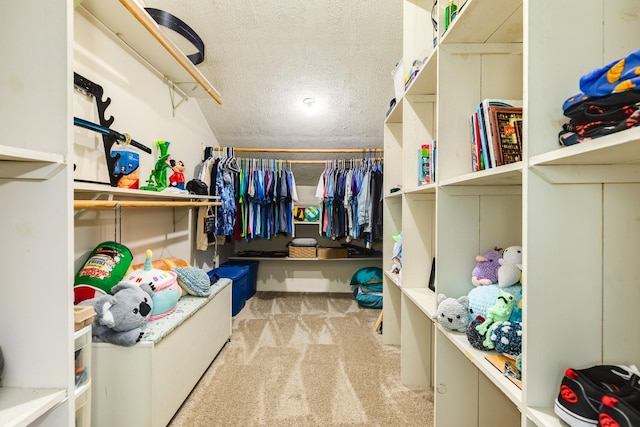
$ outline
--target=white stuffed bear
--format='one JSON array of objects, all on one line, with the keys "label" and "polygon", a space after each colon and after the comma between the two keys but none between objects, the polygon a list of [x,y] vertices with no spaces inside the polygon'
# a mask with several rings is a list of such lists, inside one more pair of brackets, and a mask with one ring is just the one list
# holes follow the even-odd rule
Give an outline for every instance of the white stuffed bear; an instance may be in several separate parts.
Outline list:
[{"label": "white stuffed bear", "polygon": [[506,287],[514,285],[520,281],[522,269],[522,246],[511,246],[504,249],[502,256],[498,261],[500,265],[498,272],[498,283],[499,287]]},{"label": "white stuffed bear", "polygon": [[447,297],[443,294],[439,294],[437,298],[438,305],[436,314],[437,321],[446,329],[456,331],[465,332],[469,321],[469,316],[468,312],[469,300],[468,296],[462,296],[457,299],[452,297]]}]

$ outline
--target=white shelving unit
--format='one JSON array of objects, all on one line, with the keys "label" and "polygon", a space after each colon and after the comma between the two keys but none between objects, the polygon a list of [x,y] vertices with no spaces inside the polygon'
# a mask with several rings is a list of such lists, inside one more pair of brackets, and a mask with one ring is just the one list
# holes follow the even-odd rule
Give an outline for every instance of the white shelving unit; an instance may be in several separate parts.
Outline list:
[{"label": "white shelving unit", "polygon": [[0,346],[6,361],[0,391],[0,424],[4,426],[25,426],[35,422],[41,425],[72,425],[73,415],[73,333],[71,284],[73,280],[71,265],[73,239],[70,183],[72,174],[67,160],[71,145],[71,65],[70,29],[72,25],[72,3],[60,0],[35,2],[26,7],[21,3],[9,3],[3,6],[0,34],[3,40],[16,40],[16,34],[21,34],[21,43],[8,43],[3,50],[4,58],[0,73],[1,112],[4,136],[0,151],[0,196],[6,201],[0,209],[2,220],[0,227],[3,243],[0,253],[4,283],[0,305]]},{"label": "white shelving unit", "polygon": [[[4,426],[25,426],[30,425],[75,426],[76,408],[81,419],[84,410],[90,408],[90,382],[76,389],[74,382],[74,351],[78,342],[74,333],[73,310],[74,245],[73,124],[73,55],[74,3],[65,0],[25,2],[11,2],[3,5],[0,34],[3,40],[15,40],[18,34],[21,42],[6,45],[0,75],[0,113],[2,117],[4,138],[0,148],[0,195],[6,202],[1,209],[3,243],[0,256],[5,284],[0,304],[0,345],[6,361],[0,391],[0,424]],[[175,59],[163,60],[161,64],[176,63]],[[158,44],[147,37],[145,43]],[[132,28],[137,21],[126,24]],[[186,81],[178,75],[177,82]]]},{"label": "white shelving unit", "polygon": [[74,356],[76,369],[80,367],[85,368],[86,376],[80,383],[76,385],[74,396],[75,402],[75,423],[77,427],[89,427],[91,424],[91,374],[91,360],[92,326],[88,325],[79,330],[74,333],[74,350],[78,354]]},{"label": "white shelving unit", "polygon": [[[403,232],[403,279],[386,271],[384,282],[384,343],[401,346],[401,378],[404,383],[435,387],[435,426],[563,426],[552,411],[564,369],[605,363],[637,364],[640,357],[640,341],[621,325],[637,324],[640,316],[633,303],[640,298],[638,255],[640,236],[637,213],[640,209],[640,129],[634,128],[571,147],[560,147],[557,136],[563,122],[562,102],[579,91],[578,80],[584,74],[637,50],[638,27],[624,17],[640,14],[640,5],[632,0],[550,1],[470,0],[458,2],[458,16],[444,33],[444,2],[436,7],[440,42],[385,122],[384,269],[391,267],[392,236]],[[477,255],[494,246],[522,245],[524,249],[523,296],[523,387],[522,391],[485,360],[486,353],[473,348],[463,333],[451,333],[433,322],[436,294],[458,297],[471,291],[470,275]],[[524,99],[524,161],[484,171],[471,172],[469,116],[482,98]],[[430,49],[432,0],[405,0],[403,63],[410,64]],[[424,141],[437,140],[437,183],[417,187],[417,150]],[[436,257],[436,293],[427,288],[431,258]],[[570,22],[579,8],[580,24]],[[402,192],[389,193],[396,184],[402,184]]]}]

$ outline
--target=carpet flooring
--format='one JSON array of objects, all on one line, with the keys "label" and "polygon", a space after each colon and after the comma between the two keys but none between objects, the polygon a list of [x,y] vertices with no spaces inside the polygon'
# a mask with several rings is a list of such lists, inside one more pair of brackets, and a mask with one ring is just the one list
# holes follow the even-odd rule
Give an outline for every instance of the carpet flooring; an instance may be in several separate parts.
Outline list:
[{"label": "carpet flooring", "polygon": [[398,347],[382,344],[382,336],[373,330],[380,310],[359,307],[352,294],[257,292],[233,319],[231,341],[224,347],[170,423],[169,427],[224,426],[433,426],[433,397],[431,389],[405,386],[400,383],[400,352]]}]

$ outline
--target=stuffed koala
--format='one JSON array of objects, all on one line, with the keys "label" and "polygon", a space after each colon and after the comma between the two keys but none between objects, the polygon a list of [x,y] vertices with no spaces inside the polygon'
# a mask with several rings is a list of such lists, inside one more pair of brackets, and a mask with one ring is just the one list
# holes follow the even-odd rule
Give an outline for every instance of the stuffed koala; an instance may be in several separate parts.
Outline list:
[{"label": "stuffed koala", "polygon": [[437,298],[438,305],[436,314],[437,316],[437,321],[446,329],[456,331],[465,332],[469,322],[468,311],[468,306],[469,300],[467,296],[463,296],[457,299],[451,297],[447,298],[444,294],[439,294]]},{"label": "stuffed koala", "polygon": [[139,342],[143,334],[140,326],[147,322],[153,307],[152,297],[155,288],[147,284],[139,285],[121,283],[111,288],[112,295],[106,295],[81,302],[80,305],[89,305],[94,307],[96,314],[92,327],[92,333],[97,340],[123,346],[131,346]]}]

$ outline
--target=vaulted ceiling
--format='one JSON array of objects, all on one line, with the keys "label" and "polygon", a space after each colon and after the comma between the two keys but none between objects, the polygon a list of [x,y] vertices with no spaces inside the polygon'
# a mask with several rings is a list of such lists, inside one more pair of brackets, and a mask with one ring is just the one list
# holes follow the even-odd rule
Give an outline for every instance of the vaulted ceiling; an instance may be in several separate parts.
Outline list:
[{"label": "vaulted ceiling", "polygon": [[[187,23],[205,42],[205,61],[197,66],[220,93],[223,102],[220,106],[211,98],[198,98],[203,113],[222,146],[276,148],[381,148],[383,144],[383,121],[393,95],[392,69],[402,55],[402,0],[183,0],[146,0],[142,5],[167,11]],[[311,109],[303,104],[304,98],[312,98],[316,101]],[[179,45],[181,37],[174,33],[172,37]],[[185,54],[195,50],[186,44]]]}]

